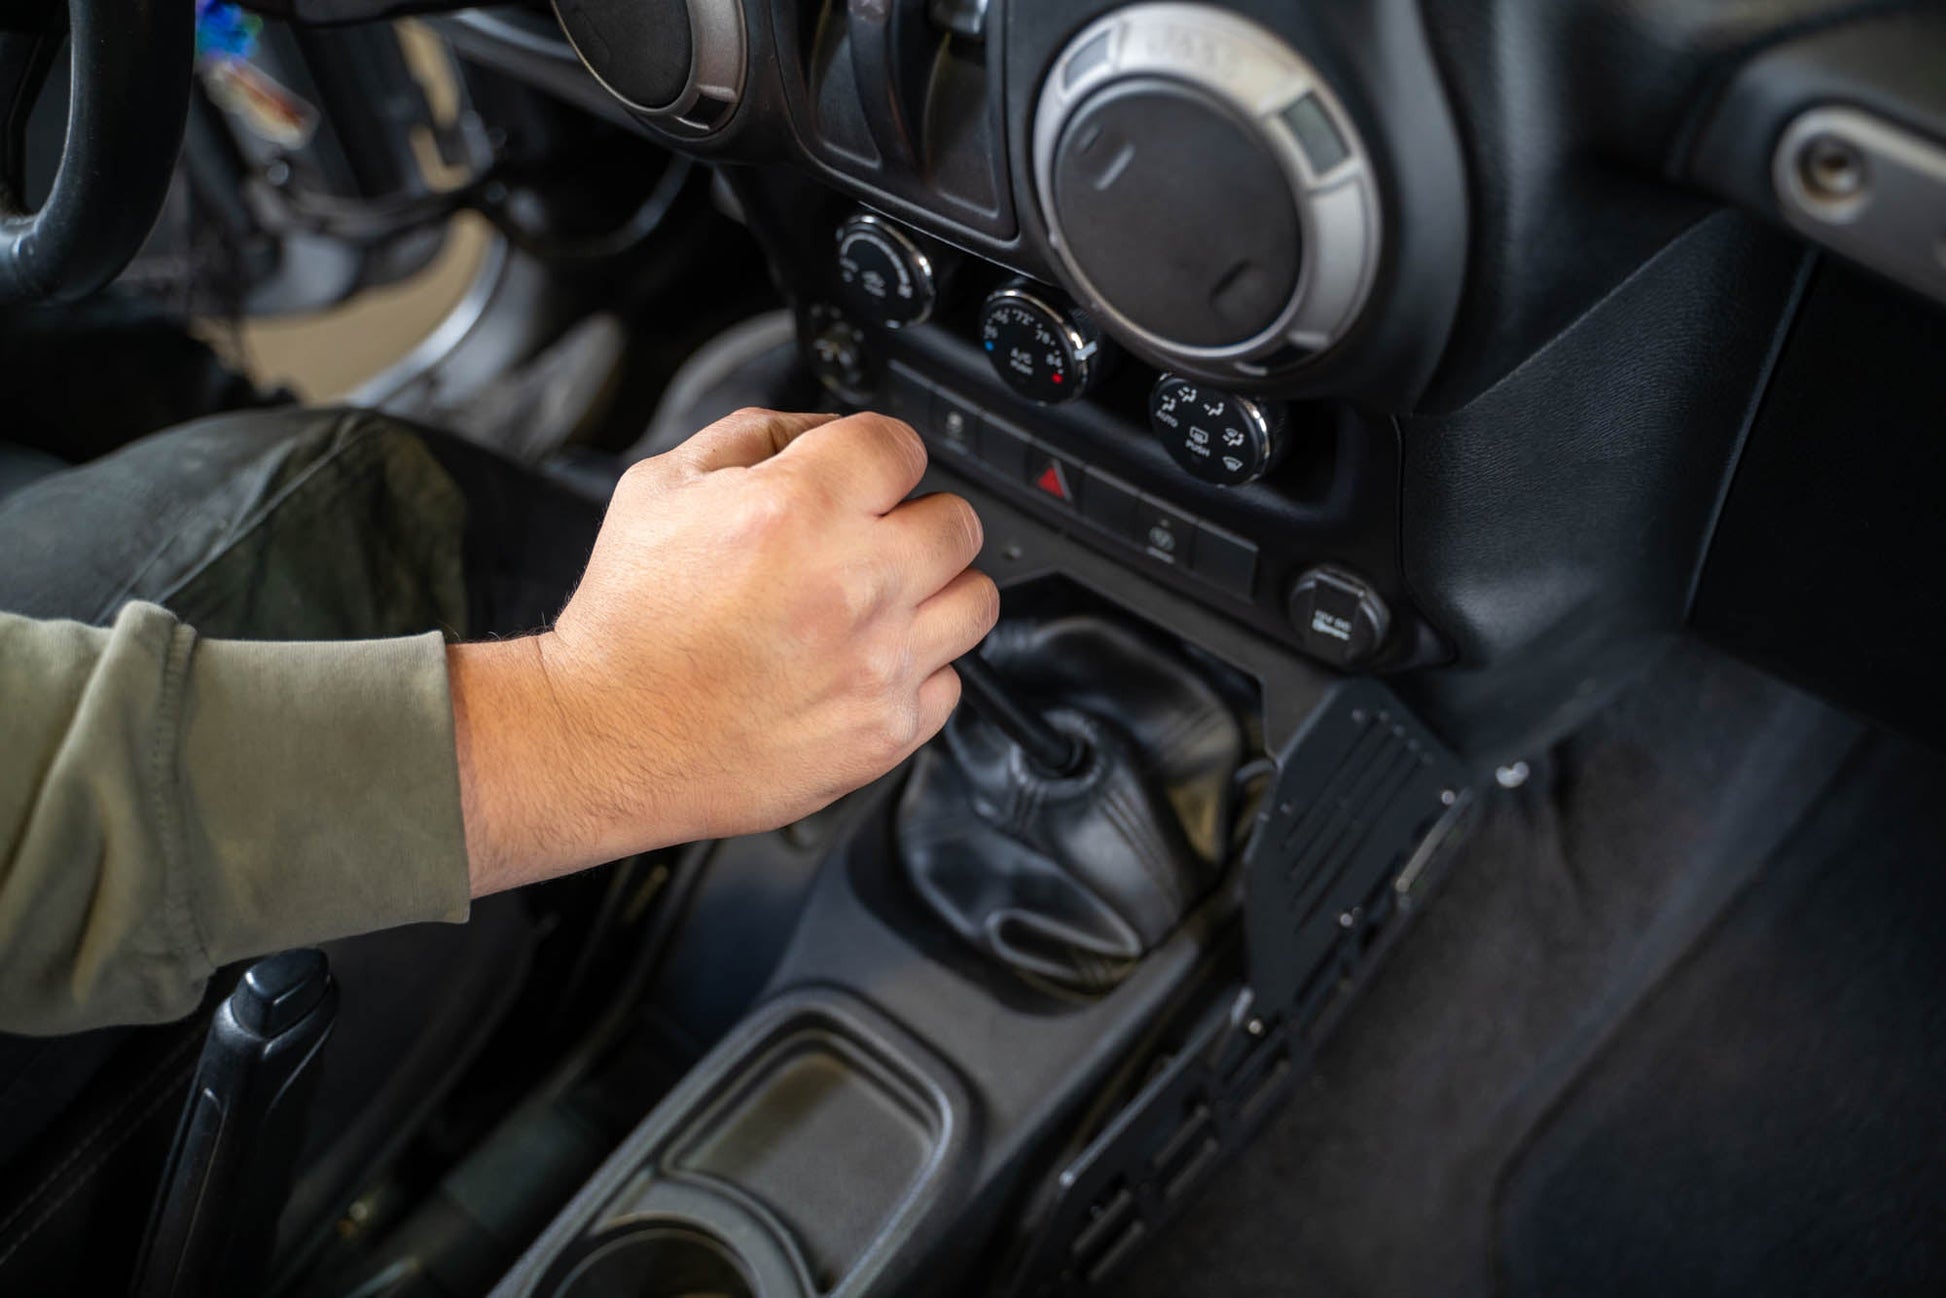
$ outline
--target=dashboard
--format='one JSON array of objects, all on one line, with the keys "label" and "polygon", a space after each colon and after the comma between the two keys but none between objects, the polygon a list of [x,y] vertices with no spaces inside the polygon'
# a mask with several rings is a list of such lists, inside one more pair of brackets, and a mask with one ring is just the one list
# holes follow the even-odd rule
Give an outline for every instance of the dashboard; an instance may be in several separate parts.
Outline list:
[{"label": "dashboard", "polygon": [[[1470,3],[1103,0],[557,0],[548,57],[517,57],[495,11],[444,20],[461,53],[550,82],[559,92],[713,164],[798,315],[807,358],[838,402],[897,413],[925,435],[938,462],[1165,587],[1338,670],[1390,673],[1463,748],[1509,753],[1567,727],[1662,634],[1687,624],[1842,695],[1848,664],[1786,632],[1787,612],[1720,608],[1740,587],[1709,563],[1775,531],[1791,501],[1733,490],[1740,461],[1777,416],[1764,394],[1808,371],[1861,385],[1849,358],[1793,345],[1793,325],[1856,277],[1897,307],[1872,327],[1932,336],[1946,287],[1946,119],[1946,18],[1935,6],[1798,0],[1757,11],[1584,0]],[[1930,387],[1877,384],[1886,439],[1928,464]],[[1933,544],[1936,517],[1911,522],[1892,548]]]},{"label": "dashboard", "polygon": [[[1388,5],[1403,24],[1366,9],[1264,4],[1009,4],[985,0],[561,0],[561,25],[590,70],[638,118],[703,154],[741,162],[786,161],[884,215],[1069,294],[1125,348],[1153,364],[1252,390],[1303,388],[1398,393],[1424,383],[1459,294],[1466,240],[1464,177],[1458,141],[1432,58],[1410,6]],[[1387,95],[1388,113],[1359,101],[1372,90]]]}]

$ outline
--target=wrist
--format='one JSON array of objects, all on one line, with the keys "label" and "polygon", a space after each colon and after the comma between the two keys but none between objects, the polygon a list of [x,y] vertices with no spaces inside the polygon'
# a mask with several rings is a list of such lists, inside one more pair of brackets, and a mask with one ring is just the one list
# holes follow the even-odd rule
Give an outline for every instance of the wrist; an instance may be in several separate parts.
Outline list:
[{"label": "wrist", "polygon": [[577,750],[567,704],[550,686],[543,635],[448,646],[448,669],[471,889],[476,897],[558,874],[579,864],[583,849],[577,829],[586,819],[572,801],[576,792],[572,766]]}]

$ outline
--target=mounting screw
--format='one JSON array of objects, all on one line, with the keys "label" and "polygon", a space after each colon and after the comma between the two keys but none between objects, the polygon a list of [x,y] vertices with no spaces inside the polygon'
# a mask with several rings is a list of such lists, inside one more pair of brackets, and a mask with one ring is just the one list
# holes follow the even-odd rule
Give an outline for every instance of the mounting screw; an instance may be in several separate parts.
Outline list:
[{"label": "mounting screw", "polygon": [[1264,1022],[1258,1018],[1252,1018],[1245,1025],[1246,1032],[1253,1037],[1262,1037],[1266,1031]]},{"label": "mounting screw", "polygon": [[1797,164],[1800,179],[1809,196],[1822,201],[1833,202],[1855,198],[1865,190],[1868,176],[1865,158],[1855,145],[1839,136],[1821,132],[1805,141],[1798,153]]},{"label": "mounting screw", "polygon": [[1451,807],[1456,802],[1457,798],[1456,791],[1449,789],[1441,790],[1440,797],[1440,801],[1442,805]]}]

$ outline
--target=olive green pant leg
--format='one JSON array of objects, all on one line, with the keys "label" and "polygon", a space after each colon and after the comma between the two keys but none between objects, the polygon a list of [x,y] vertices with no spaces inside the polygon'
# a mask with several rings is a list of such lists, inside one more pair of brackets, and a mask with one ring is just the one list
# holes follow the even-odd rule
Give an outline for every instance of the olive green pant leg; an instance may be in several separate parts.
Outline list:
[{"label": "olive green pant leg", "polygon": [[456,636],[468,630],[466,555],[468,501],[417,429],[373,412],[292,408],[217,416],[159,434],[92,463],[53,476],[0,503],[0,610],[104,625],[130,600],[162,604],[206,637],[291,640],[369,639],[439,629]]}]

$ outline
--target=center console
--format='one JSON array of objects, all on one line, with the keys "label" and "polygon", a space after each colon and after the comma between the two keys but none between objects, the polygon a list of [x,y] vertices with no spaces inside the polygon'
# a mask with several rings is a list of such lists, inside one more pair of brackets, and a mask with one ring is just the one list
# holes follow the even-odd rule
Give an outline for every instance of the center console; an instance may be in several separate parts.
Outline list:
[{"label": "center console", "polygon": [[[495,1291],[502,1298],[718,1293],[759,1296],[1110,1291],[1119,1268],[1273,1112],[1302,1073],[1311,1033],[1384,952],[1433,880],[1466,810],[1459,765],[1376,683],[1339,681],[1287,642],[1212,611],[1192,584],[1169,585],[1033,505],[1033,496],[937,467],[925,485],[965,491],[987,522],[983,566],[1003,584],[1003,619],[990,660],[1049,719],[1070,710],[1137,749],[1142,772],[1156,772],[1148,829],[1127,820],[1141,793],[1115,793],[1107,831],[1089,828],[1087,795],[1065,808],[1052,785],[1017,803],[987,736],[963,733],[842,804],[781,956],[747,1011],[622,1144]],[[782,834],[731,843],[743,878],[792,851]],[[1169,881],[1156,872],[1172,852],[1183,868]]]},{"label": "center console", "polygon": [[[756,236],[795,315],[804,358],[836,406],[894,414],[920,431],[932,454],[925,490],[953,490],[976,505],[1004,609],[985,662],[1024,710],[1092,756],[1069,769],[1036,769],[1016,730],[965,714],[912,763],[846,803],[781,957],[743,1015],[612,1156],[495,1292],[506,1298],[719,1293],[769,1298],[960,1291],[1096,1291],[1289,1092],[1316,1028],[1397,935],[1466,813],[1464,770],[1374,677],[1446,661],[1453,651],[1415,604],[1399,555],[1400,446],[1390,411],[1425,384],[1454,309],[1466,211],[1456,145],[1411,4],[1293,12],[1291,5],[922,0],[558,0],[562,28],[622,113],[718,167],[718,198]],[[650,54],[643,24],[687,34]],[[761,870],[769,839],[735,846]],[[1374,94],[1419,111],[1375,113]]]}]

